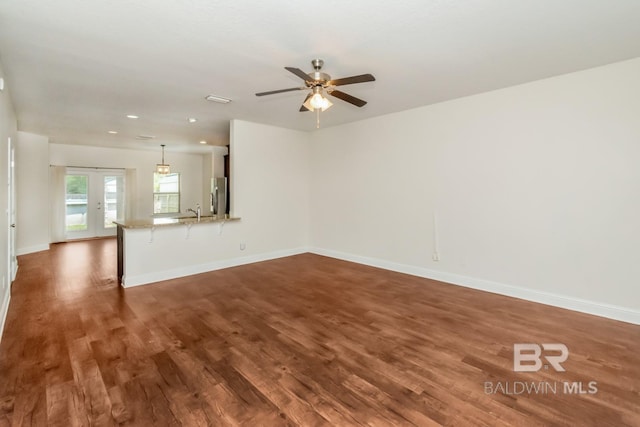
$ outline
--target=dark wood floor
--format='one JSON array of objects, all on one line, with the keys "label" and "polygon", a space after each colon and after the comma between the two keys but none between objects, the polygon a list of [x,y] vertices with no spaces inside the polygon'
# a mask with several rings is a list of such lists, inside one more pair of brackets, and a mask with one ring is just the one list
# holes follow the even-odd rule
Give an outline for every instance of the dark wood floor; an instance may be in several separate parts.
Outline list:
[{"label": "dark wood floor", "polygon": [[[115,240],[97,240],[55,245],[50,251],[22,256],[0,351],[0,426],[217,425],[275,426],[280,425],[413,425],[498,426],[503,425],[640,426],[640,327],[309,254],[223,270],[126,290],[116,285]],[[562,373],[548,368],[534,373],[513,372],[513,343],[564,343],[571,352]],[[597,394],[564,394],[562,387],[542,393],[514,393],[517,383],[551,384],[578,381],[586,392],[590,381],[597,381]],[[507,384],[505,390],[494,393],[487,385]]]}]

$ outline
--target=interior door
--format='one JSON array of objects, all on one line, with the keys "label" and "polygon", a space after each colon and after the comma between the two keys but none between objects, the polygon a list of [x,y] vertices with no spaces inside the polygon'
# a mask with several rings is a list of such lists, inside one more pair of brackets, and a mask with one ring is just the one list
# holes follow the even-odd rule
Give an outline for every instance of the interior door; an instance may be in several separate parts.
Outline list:
[{"label": "interior door", "polygon": [[15,279],[18,267],[15,244],[16,240],[16,200],[15,177],[15,150],[11,138],[8,138],[8,163],[7,167],[8,175],[8,222],[9,226],[8,237],[8,270],[11,282]]},{"label": "interior door", "polygon": [[75,168],[69,168],[65,179],[66,189],[65,203],[66,207],[66,226],[67,240],[108,236],[116,236],[116,227],[112,221],[124,219],[124,173],[120,170],[110,170]]}]

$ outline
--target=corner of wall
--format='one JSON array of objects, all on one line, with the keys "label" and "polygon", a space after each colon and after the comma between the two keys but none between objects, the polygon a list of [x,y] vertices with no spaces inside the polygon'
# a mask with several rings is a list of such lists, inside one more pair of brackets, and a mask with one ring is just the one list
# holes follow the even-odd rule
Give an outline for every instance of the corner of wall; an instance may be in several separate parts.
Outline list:
[{"label": "corner of wall", "polygon": [[10,301],[10,292],[6,292],[0,304],[0,341],[1,343],[6,323]]}]

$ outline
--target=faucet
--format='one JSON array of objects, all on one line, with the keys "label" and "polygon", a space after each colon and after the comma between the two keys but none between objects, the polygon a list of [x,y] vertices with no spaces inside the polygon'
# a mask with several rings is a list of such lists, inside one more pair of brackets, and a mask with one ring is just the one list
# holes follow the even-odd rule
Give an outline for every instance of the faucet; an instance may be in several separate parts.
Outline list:
[{"label": "faucet", "polygon": [[199,204],[196,205],[196,210],[195,210],[191,208],[187,209],[187,212],[192,212],[197,215],[197,220],[200,221],[201,217],[201,209]]}]

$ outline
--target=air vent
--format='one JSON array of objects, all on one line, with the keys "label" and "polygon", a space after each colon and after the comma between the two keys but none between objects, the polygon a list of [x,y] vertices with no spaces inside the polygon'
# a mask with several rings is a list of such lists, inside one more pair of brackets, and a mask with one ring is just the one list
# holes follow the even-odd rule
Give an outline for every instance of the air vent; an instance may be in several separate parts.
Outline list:
[{"label": "air vent", "polygon": [[149,135],[139,135],[135,137],[137,138],[135,139],[140,140],[150,140],[155,138],[155,136]]}]

